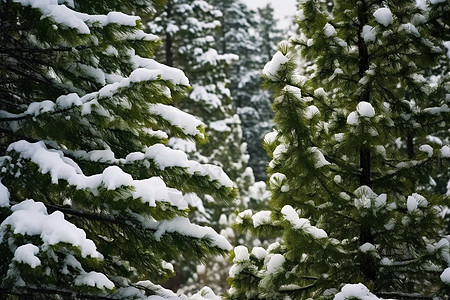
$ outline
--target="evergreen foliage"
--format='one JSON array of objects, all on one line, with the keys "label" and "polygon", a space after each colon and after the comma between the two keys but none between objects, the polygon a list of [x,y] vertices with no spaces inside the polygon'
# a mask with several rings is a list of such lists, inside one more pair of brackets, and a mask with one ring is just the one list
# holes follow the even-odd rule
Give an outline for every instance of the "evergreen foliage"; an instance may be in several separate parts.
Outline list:
[{"label": "evergreen foliage", "polygon": [[[199,117],[205,124],[209,143],[201,147],[175,139],[169,141],[171,147],[188,152],[190,157],[205,163],[210,163],[221,166],[224,170],[237,185],[239,191],[236,206],[230,206],[225,203],[216,201],[210,197],[199,197],[193,204],[198,208],[190,214],[190,218],[202,224],[206,224],[223,233],[233,241],[235,237],[228,224],[230,215],[234,215],[236,207],[244,208],[247,201],[249,188],[253,183],[253,174],[251,169],[247,167],[248,157],[242,134],[241,121],[234,108],[229,87],[230,82],[226,75],[229,65],[237,60],[237,56],[229,53],[219,53],[218,49],[220,46],[215,34],[220,30],[221,24],[222,12],[206,1],[169,0],[166,6],[159,11],[153,21],[148,24],[150,32],[163,37],[163,44],[156,52],[156,57],[165,60],[167,64],[173,64],[184,70],[189,78],[193,88],[189,96],[178,101],[177,106]],[[207,285],[219,292],[227,288],[225,280],[228,274],[229,264],[224,258],[219,256],[206,262],[206,268],[193,260],[183,260],[181,269],[177,271],[178,276],[169,283],[173,289],[182,288],[185,293],[197,290],[200,286]]]},{"label": "evergreen foliage", "polygon": [[[231,248],[230,244],[212,229],[191,223],[187,217],[192,194],[230,203],[237,194],[234,185],[220,167],[189,160],[184,152],[165,146],[171,137],[196,143],[205,143],[205,125],[193,116],[172,105],[185,97],[189,83],[183,72],[150,59],[159,43],[158,37],[143,31],[139,15],[148,16],[163,1],[94,1],[78,0],[68,1],[6,0],[0,2],[0,110],[1,138],[0,179],[0,294],[7,298],[46,299],[147,299],[178,298],[175,294],[158,286],[174,273],[170,262],[179,257],[196,261],[211,255],[224,254]],[[194,299],[213,298],[212,290],[204,289]]]},{"label": "evergreen foliage", "polygon": [[230,52],[239,55],[239,61],[233,64],[229,71],[229,77],[231,81],[231,92],[242,123],[244,139],[248,146],[249,157],[249,165],[253,170],[257,181],[266,179],[266,166],[269,159],[264,150],[261,142],[264,134],[272,130],[273,126],[270,96],[269,92],[261,89],[262,81],[261,70],[265,64],[276,51],[275,45],[282,39],[279,29],[277,29],[272,7],[268,5],[257,12],[250,10],[242,0],[221,1],[211,0],[223,13],[221,20],[222,25],[219,32],[221,53]]},{"label": "evergreen foliage", "polygon": [[272,194],[270,211],[242,211],[236,220],[238,228],[251,231],[255,235],[272,234],[280,238],[266,249],[255,247],[250,252],[243,246],[236,247],[232,258],[234,263],[230,273],[228,299],[375,299],[379,297],[401,299],[448,299],[450,294],[450,270],[449,237],[442,234],[441,208],[449,203],[448,194],[430,187],[430,175],[448,183],[450,148],[445,139],[448,132],[450,81],[448,72],[436,72],[448,67],[449,59],[443,43],[449,30],[448,18],[450,5],[447,1],[336,1],[330,6],[327,1],[303,0],[298,13],[299,35],[279,44],[279,50],[265,67],[263,72],[268,87],[275,92],[273,107],[277,131],[265,136],[265,146],[272,159],[269,165],[269,189]]},{"label": "evergreen foliage", "polygon": [[[204,1],[170,0],[149,26],[151,32],[166,37],[162,39],[164,44],[155,55],[160,58],[165,57],[166,63],[178,65],[188,75],[193,88],[188,98],[180,100],[176,105],[197,116],[206,124],[206,133],[211,143],[197,149],[191,145],[187,145],[177,140],[170,141],[174,148],[181,148],[205,162],[219,164],[242,191],[248,189],[248,182],[252,180],[246,174],[246,170],[248,157],[245,153],[246,149],[242,142],[242,131],[239,117],[235,113],[232,103],[226,71],[230,63],[238,59],[236,55],[227,53],[219,54],[217,50],[218,46],[215,37],[215,33],[220,27],[221,11]],[[219,214],[214,220],[218,220]]]}]

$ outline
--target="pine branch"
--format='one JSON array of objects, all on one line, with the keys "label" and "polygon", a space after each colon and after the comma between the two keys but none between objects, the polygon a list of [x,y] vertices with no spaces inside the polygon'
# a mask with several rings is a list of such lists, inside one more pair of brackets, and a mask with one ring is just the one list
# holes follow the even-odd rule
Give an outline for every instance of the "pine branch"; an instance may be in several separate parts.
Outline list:
[{"label": "pine branch", "polygon": [[382,292],[384,293],[379,293],[379,296],[384,297],[394,297],[397,299],[420,299],[429,300],[434,299],[434,297],[421,295],[422,294],[413,294],[397,292]]},{"label": "pine branch", "polygon": [[105,300],[116,299],[112,296],[101,296],[89,294],[82,294],[74,293],[73,291],[45,288],[21,287],[21,291],[13,290],[15,291],[4,288],[0,288],[0,295],[12,295],[22,297],[33,297],[38,294],[49,295],[53,295],[70,296],[74,299],[88,299],[101,300]]},{"label": "pine branch", "polygon": [[79,45],[81,46],[69,47],[49,48],[24,48],[20,47],[16,48],[12,48],[0,47],[0,53],[15,53],[19,52],[32,53],[36,53],[57,52],[70,52],[74,50],[83,50],[90,49],[92,48],[87,46],[83,46]]}]

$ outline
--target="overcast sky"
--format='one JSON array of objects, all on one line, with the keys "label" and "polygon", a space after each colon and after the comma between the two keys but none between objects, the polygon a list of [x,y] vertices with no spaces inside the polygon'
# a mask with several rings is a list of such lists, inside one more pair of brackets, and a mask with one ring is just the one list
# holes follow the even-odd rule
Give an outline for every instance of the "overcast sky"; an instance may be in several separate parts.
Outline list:
[{"label": "overcast sky", "polygon": [[271,3],[275,10],[275,15],[280,21],[280,26],[287,27],[292,21],[292,16],[295,15],[296,10],[296,0],[243,0],[250,8],[255,9],[259,7],[265,6],[267,3]]}]

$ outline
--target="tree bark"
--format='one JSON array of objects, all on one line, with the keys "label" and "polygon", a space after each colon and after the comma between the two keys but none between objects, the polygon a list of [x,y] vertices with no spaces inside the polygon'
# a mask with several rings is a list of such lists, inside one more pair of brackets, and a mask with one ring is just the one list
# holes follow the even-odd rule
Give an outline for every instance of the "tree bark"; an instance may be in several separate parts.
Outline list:
[{"label": "tree bark", "polygon": [[[369,68],[369,59],[368,50],[362,36],[362,27],[368,23],[367,10],[368,12],[367,4],[362,0],[358,16],[359,24],[357,35],[358,36],[359,64],[359,79],[363,78],[366,72]],[[369,145],[364,144],[360,146],[359,153],[360,167],[361,171],[360,176],[360,186],[367,186],[372,188],[371,171],[371,155]],[[373,258],[370,254],[362,253],[360,260],[360,271],[365,281],[376,283],[377,271],[375,262]],[[374,244],[374,238],[372,234],[369,220],[362,218],[360,226],[360,246],[368,243]],[[365,101],[370,103],[370,90],[366,87],[357,102]]]},{"label": "tree bark", "polygon": [[[166,36],[165,51],[165,55],[166,65],[173,67],[173,42],[171,33],[167,32],[167,27],[166,29]],[[172,2],[169,0],[166,7],[167,19],[170,19],[172,15]]]}]

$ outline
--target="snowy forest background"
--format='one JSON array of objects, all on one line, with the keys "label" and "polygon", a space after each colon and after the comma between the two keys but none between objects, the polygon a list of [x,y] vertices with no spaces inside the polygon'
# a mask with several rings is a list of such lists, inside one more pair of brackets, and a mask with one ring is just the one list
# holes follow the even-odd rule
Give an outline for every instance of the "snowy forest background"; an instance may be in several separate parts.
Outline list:
[{"label": "snowy forest background", "polygon": [[289,29],[280,29],[271,4],[253,11],[241,0],[127,0],[105,1],[73,0],[0,0],[0,299],[361,299],[449,299],[450,291],[450,162],[450,106],[450,2],[443,0],[362,1],[299,0]]}]

